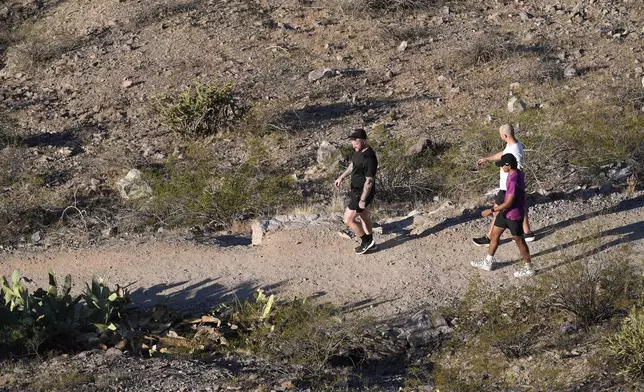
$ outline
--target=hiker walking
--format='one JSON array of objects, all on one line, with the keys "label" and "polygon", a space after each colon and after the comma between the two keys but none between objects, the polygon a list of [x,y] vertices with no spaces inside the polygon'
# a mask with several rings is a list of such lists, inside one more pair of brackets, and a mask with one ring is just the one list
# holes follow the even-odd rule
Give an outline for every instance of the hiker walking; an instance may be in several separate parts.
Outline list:
[{"label": "hiker walking", "polygon": [[361,239],[361,244],[354,249],[357,254],[363,254],[376,245],[373,236],[373,230],[369,207],[375,196],[375,179],[378,163],[376,155],[372,148],[367,143],[367,133],[362,129],[356,129],[349,136],[353,149],[352,159],[348,168],[335,180],[335,185],[338,189],[345,178],[351,173],[351,184],[350,201],[344,215],[344,222],[349,229],[342,232],[351,239],[356,236]]},{"label": "hiker walking", "polygon": [[499,204],[494,204],[493,208],[482,211],[482,215],[487,216],[496,213],[491,233],[488,254],[484,259],[470,262],[472,266],[488,271],[493,270],[494,256],[499,244],[500,237],[506,229],[509,229],[525,263],[523,267],[514,272],[514,277],[529,277],[535,274],[531,261],[529,250],[523,235],[524,217],[526,212],[525,197],[525,180],[523,172],[518,167],[518,162],[513,153],[503,154],[496,164],[506,175],[506,190],[503,201]]},{"label": "hiker walking", "polygon": [[[502,140],[506,142],[506,146],[504,150],[488,157],[478,159],[477,165],[480,166],[488,162],[494,162],[499,161],[504,154],[512,154],[518,163],[518,169],[523,172],[525,167],[523,145],[516,139],[513,127],[509,124],[503,124],[499,130],[499,135]],[[494,206],[500,206],[504,201],[507,188],[506,184],[508,175],[501,167],[500,171],[499,190],[494,200]],[[478,246],[489,246],[491,242],[491,238],[495,223],[494,222],[499,212],[493,212],[493,220],[486,236],[473,238],[473,243]],[[527,243],[535,240],[534,232],[531,231],[528,219],[528,211],[526,207],[522,220],[523,237]]]}]

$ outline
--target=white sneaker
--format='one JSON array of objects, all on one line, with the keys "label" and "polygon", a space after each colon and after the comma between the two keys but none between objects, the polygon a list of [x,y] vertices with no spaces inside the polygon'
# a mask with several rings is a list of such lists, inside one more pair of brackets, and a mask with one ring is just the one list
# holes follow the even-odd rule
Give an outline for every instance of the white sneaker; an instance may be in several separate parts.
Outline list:
[{"label": "white sneaker", "polygon": [[489,261],[485,258],[483,258],[483,259],[470,262],[471,266],[482,269],[486,271],[491,271],[493,266],[493,262]]},{"label": "white sneaker", "polygon": [[535,270],[531,267],[524,266],[514,272],[514,277],[520,278],[525,277],[531,277],[535,275]]},{"label": "white sneaker", "polygon": [[524,238],[526,242],[531,242],[535,240],[535,236],[533,232],[529,232],[524,234]]}]

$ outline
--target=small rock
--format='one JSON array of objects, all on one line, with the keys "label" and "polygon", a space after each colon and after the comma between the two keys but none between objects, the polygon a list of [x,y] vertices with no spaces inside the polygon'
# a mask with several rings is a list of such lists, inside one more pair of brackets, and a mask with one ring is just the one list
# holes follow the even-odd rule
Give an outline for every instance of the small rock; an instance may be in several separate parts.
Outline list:
[{"label": "small rock", "polygon": [[521,101],[518,97],[514,96],[512,96],[508,101],[507,108],[508,112],[512,113],[515,112],[519,111],[519,112],[523,111],[527,108],[526,107],[525,103]]},{"label": "small rock", "polygon": [[251,225],[252,231],[252,245],[260,245],[262,242],[267,231],[267,227],[266,224],[260,221],[256,221]]},{"label": "small rock", "polygon": [[106,356],[114,357],[123,355],[122,354],[122,351],[114,347],[112,347],[108,349],[107,350],[105,353]]},{"label": "small rock", "polygon": [[91,191],[96,192],[99,190],[100,180],[99,180],[95,178],[91,178],[89,182],[89,187]]},{"label": "small rock", "polygon": [[64,157],[68,157],[72,155],[73,153],[73,149],[69,147],[66,146],[56,151],[57,154]]},{"label": "small rock", "polygon": [[151,188],[142,178],[142,173],[136,169],[131,169],[125,177],[118,181],[117,187],[122,198],[129,200],[133,200],[151,196],[153,192]]},{"label": "small rock", "polygon": [[308,75],[308,79],[311,83],[312,82],[319,80],[325,77],[330,76],[334,74],[334,70],[330,68],[325,68],[323,69],[318,69],[311,71]]},{"label": "small rock", "polygon": [[111,237],[115,236],[118,232],[118,227],[116,226],[111,226],[104,229],[101,232],[101,234],[105,237]]},{"label": "small rock", "polygon": [[33,243],[37,243],[41,241],[42,239],[42,233],[39,231],[35,231],[31,236],[31,242]]},{"label": "small rock", "polygon": [[122,83],[122,87],[124,88],[128,88],[132,86],[133,84],[132,80],[128,79],[125,79]]},{"label": "small rock", "polygon": [[402,41],[399,45],[397,49],[397,51],[401,52],[406,50],[407,46],[408,46],[408,42],[406,41]]},{"label": "small rock", "polygon": [[573,66],[568,66],[564,71],[564,77],[567,78],[571,78],[576,77],[579,73],[579,71]]},{"label": "small rock", "polygon": [[412,156],[417,155],[421,153],[431,146],[432,144],[430,139],[425,137],[426,138],[419,138],[414,145],[411,146],[407,151],[405,155],[408,156]]}]

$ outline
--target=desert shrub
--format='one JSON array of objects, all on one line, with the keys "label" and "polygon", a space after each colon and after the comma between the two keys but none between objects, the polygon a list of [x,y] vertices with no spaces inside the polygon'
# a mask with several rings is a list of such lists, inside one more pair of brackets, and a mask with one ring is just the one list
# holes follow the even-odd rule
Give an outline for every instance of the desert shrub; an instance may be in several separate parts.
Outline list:
[{"label": "desert shrub", "polygon": [[440,191],[440,184],[437,180],[437,174],[432,168],[437,160],[437,153],[442,150],[443,146],[436,146],[432,145],[419,154],[408,154],[409,146],[403,138],[391,134],[384,131],[375,131],[375,136],[371,142],[373,148],[377,155],[379,165],[376,178],[376,187],[379,199],[387,201],[415,201],[422,200]]},{"label": "desert shrub", "polygon": [[619,368],[621,373],[633,379],[640,379],[644,378],[644,309],[633,307],[628,315],[623,321],[619,331],[607,339],[608,349],[615,359]]},{"label": "desert shrub", "polygon": [[513,381],[508,379],[505,371],[515,359],[537,353],[536,347],[540,344],[540,339],[549,332],[547,309],[542,308],[541,293],[538,289],[517,287],[495,288],[475,278],[470,283],[468,290],[460,303],[452,310],[445,310],[444,313],[457,320],[457,327],[452,337],[443,350],[445,354],[437,357],[434,378],[437,385],[441,390],[485,390],[495,386],[511,387]]},{"label": "desert shrub", "polygon": [[[588,261],[559,267],[551,273],[542,275],[527,285],[496,287],[476,279],[472,281],[465,295],[455,308],[443,310],[447,317],[456,320],[457,327],[451,339],[434,359],[436,365],[433,374],[436,385],[442,390],[501,390],[536,386],[550,390],[566,390],[585,378],[584,373],[571,377],[560,363],[552,363],[552,353],[566,353],[573,349],[595,345],[597,339],[611,329],[611,323],[604,321],[623,312],[641,299],[641,273],[625,260],[630,253],[619,254],[608,257],[601,268],[590,267]],[[631,312],[634,316],[625,322],[624,333],[618,338],[613,336],[609,341],[612,352],[620,358],[624,370],[634,368],[638,357],[636,349],[638,328],[644,331],[644,316]],[[571,319],[582,328],[575,332],[561,332],[561,323]],[[583,372],[593,374],[605,370],[605,363],[589,363]],[[533,358],[526,362],[525,356]]]},{"label": "desert shrub", "polygon": [[153,189],[153,199],[141,205],[142,211],[164,225],[173,226],[195,224],[207,224],[211,226],[227,225],[235,221],[270,213],[278,209],[292,206],[300,200],[295,181],[283,169],[275,167],[271,164],[266,153],[258,143],[251,144],[251,151],[245,161],[235,167],[224,169],[215,166],[209,157],[192,150],[187,152],[185,160],[181,161],[174,158],[169,159],[161,171],[147,171],[144,176]]},{"label": "desert shrub", "polygon": [[457,52],[457,62],[462,66],[467,67],[489,63],[495,61],[499,61],[507,59],[515,50],[514,45],[509,41],[498,35],[483,35],[470,42],[462,49]]},{"label": "desert shrub", "polygon": [[195,135],[206,135],[213,134],[227,127],[242,117],[244,111],[240,106],[238,100],[233,91],[233,85],[217,86],[210,84],[197,83],[194,87],[189,87],[179,94],[168,96],[157,101],[156,106],[166,124],[175,131]]},{"label": "desert shrub", "polygon": [[630,87],[622,88],[618,95],[617,100],[619,104],[625,105],[629,107],[635,112],[641,115],[641,111],[644,110],[644,91],[639,87]]},{"label": "desert shrub", "polygon": [[561,267],[561,271],[559,273],[544,277],[543,284],[550,286],[551,293],[548,300],[548,306],[575,318],[576,322],[582,327],[587,328],[610,318],[616,313],[625,311],[636,301],[642,288],[642,278],[637,269],[626,260],[618,260],[610,259],[608,263],[593,263],[588,260],[570,263]]},{"label": "desert shrub", "polygon": [[481,194],[486,190],[494,187],[498,182],[499,169],[493,165],[476,166],[476,160],[480,157],[488,156],[504,148],[498,140],[498,136],[490,131],[489,133],[473,127],[465,127],[462,140],[453,144],[445,151],[439,155],[435,164],[431,169],[434,173],[435,183],[441,193],[455,198],[475,194]]},{"label": "desert shrub", "polygon": [[275,303],[268,313],[265,309],[266,300],[258,302],[259,307],[248,301],[240,305],[239,310],[232,318],[243,326],[245,331],[240,342],[241,346],[256,354],[306,366],[313,370],[320,370],[330,365],[334,359],[341,356],[355,361],[352,365],[357,366],[361,360],[361,353],[352,349],[352,343],[359,337],[362,330],[358,321],[344,319],[338,308],[328,304],[318,305],[305,298]]},{"label": "desert shrub", "polygon": [[69,31],[63,28],[58,28],[53,31],[37,24],[25,24],[11,39],[13,48],[16,52],[21,65],[35,66],[59,58],[64,54],[77,49],[81,46],[82,42],[78,39]]}]

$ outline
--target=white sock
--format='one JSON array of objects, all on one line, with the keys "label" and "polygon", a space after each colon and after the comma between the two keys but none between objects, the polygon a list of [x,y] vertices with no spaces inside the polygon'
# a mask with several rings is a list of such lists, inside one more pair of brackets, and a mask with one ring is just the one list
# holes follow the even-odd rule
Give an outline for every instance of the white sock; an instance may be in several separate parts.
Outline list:
[{"label": "white sock", "polygon": [[488,255],[486,257],[486,261],[493,262],[494,260],[494,256]]}]

